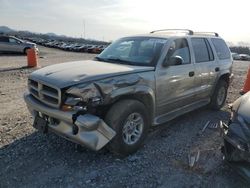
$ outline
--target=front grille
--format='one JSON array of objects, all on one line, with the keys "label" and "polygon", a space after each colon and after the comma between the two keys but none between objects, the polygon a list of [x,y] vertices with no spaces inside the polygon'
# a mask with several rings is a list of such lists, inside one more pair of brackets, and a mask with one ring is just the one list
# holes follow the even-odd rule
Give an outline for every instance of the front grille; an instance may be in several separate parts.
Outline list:
[{"label": "front grille", "polygon": [[36,98],[40,101],[48,105],[53,107],[57,107],[57,109],[60,105],[61,99],[61,94],[60,90],[53,87],[49,86],[46,84],[29,79],[28,85],[30,93]]}]

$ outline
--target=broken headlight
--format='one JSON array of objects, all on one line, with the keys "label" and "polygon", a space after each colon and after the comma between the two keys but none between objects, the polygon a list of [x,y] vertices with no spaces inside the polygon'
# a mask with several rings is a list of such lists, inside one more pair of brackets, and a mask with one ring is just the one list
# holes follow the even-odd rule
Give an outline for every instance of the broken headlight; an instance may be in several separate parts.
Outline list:
[{"label": "broken headlight", "polygon": [[73,110],[77,111],[82,110],[86,110],[86,104],[85,106],[83,102],[82,104],[82,99],[78,97],[74,97],[71,96],[67,97],[63,105],[62,106],[62,110],[65,111],[69,111]]},{"label": "broken headlight", "polygon": [[99,105],[102,103],[102,99],[101,95],[99,91],[93,83],[92,84],[86,85],[87,84],[83,85],[75,86],[67,90],[66,93],[67,96],[63,106],[66,110],[86,110],[87,107],[90,106],[94,107]]}]

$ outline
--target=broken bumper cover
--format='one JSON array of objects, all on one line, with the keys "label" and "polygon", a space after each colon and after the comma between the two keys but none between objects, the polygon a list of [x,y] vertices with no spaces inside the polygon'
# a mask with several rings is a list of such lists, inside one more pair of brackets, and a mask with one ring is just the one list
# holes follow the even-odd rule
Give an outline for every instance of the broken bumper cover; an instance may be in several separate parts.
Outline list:
[{"label": "broken bumper cover", "polygon": [[[56,109],[49,107],[36,99],[28,93],[24,93],[24,99],[31,114],[34,118],[38,114],[42,114],[50,118],[54,118],[56,123],[48,123],[48,130],[53,132],[71,141],[87,147],[94,150],[99,150],[109,142],[115,135],[115,131],[108,126],[103,120],[96,116],[91,114],[79,115],[73,124],[72,116],[77,112],[66,112]],[[74,127],[78,127],[75,130]]]},{"label": "broken bumper cover", "polygon": [[250,182],[250,148],[248,144],[244,143],[241,139],[236,136],[232,134],[228,134],[228,125],[221,123],[220,126],[222,135],[224,139],[224,145],[222,148],[222,152],[225,158],[225,159],[228,163],[234,169],[249,182]]}]

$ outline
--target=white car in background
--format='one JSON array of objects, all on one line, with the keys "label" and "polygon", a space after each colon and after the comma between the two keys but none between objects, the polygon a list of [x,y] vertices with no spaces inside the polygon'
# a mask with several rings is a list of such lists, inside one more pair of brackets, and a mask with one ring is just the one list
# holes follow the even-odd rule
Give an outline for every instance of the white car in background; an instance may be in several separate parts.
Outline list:
[{"label": "white car in background", "polygon": [[27,42],[29,41],[24,41],[15,37],[11,36],[0,36],[0,52],[12,52],[23,53],[27,54],[27,50],[33,48],[37,51],[39,51],[38,50],[35,43]]},{"label": "white car in background", "polygon": [[231,53],[231,54],[233,58],[233,60],[241,60],[241,58],[239,54],[237,53]]},{"label": "white car in background", "polygon": [[239,54],[241,60],[248,61],[250,61],[250,56],[247,54]]}]

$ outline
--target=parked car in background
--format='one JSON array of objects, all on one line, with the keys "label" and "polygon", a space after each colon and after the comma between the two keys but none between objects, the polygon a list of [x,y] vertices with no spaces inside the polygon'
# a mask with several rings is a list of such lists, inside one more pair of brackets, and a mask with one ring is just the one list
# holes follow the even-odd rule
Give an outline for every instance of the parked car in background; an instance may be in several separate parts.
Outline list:
[{"label": "parked car in background", "polygon": [[99,46],[95,45],[91,45],[87,48],[87,52],[90,53],[94,53],[94,50]]},{"label": "parked car in background", "polygon": [[250,60],[250,56],[247,54],[239,54],[239,55],[241,59],[241,60],[245,61],[249,61]]},{"label": "parked car in background", "polygon": [[35,43],[33,43],[26,41],[20,39],[12,36],[0,36],[0,52],[8,52],[23,53],[27,54],[27,50],[33,48],[37,51],[39,51],[38,50]]},{"label": "parked car in background", "polygon": [[85,45],[79,48],[81,49],[78,51],[83,52],[88,52],[88,49],[93,47],[91,46],[93,45],[86,44],[88,45]]},{"label": "parked car in background", "polygon": [[239,54],[238,53],[234,53],[232,52],[231,54],[233,58],[233,60],[241,60],[241,58]]},{"label": "parked car in background", "polygon": [[81,52],[84,48],[86,45],[81,45],[76,47],[75,48],[76,53],[77,52]]},{"label": "parked car in background", "polygon": [[92,49],[92,53],[96,53],[97,54],[101,53],[104,49],[104,46],[102,45],[98,45],[100,46],[96,46]]}]

